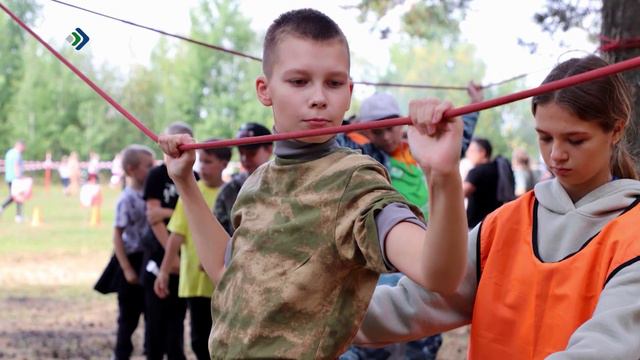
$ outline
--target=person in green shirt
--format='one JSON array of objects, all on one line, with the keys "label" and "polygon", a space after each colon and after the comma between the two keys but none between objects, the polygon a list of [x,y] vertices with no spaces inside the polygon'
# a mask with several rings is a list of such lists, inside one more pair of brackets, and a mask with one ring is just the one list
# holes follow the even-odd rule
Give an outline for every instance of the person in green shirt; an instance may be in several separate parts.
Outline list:
[{"label": "person in green shirt", "polygon": [[[190,313],[191,325],[191,346],[198,360],[210,359],[208,348],[208,338],[212,324],[210,308],[210,300],[214,289],[214,285],[200,264],[188,225],[182,201],[179,198],[177,204],[167,228],[171,231],[167,244],[164,258],[154,285],[154,290],[161,299],[168,295],[168,280],[171,267],[179,258],[180,266],[178,296],[186,299]],[[200,176],[198,187],[207,203],[212,207],[223,183],[222,172],[226,167],[231,157],[231,149],[226,147],[221,149],[209,149],[199,150]],[[209,141],[215,141],[218,139],[210,139]]]}]

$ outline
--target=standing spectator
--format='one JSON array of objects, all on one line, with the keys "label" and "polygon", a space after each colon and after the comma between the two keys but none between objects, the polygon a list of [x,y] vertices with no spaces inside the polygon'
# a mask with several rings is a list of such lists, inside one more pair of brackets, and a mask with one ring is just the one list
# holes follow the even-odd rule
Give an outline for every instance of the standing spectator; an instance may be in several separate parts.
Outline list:
[{"label": "standing spectator", "polygon": [[[158,271],[165,255],[169,234],[167,227],[178,199],[178,194],[175,185],[168,175],[165,163],[151,169],[145,181],[143,198],[146,202],[147,219],[150,226],[143,239],[143,250],[144,256],[142,282],[145,293],[145,333],[148,360],[162,359],[165,353],[169,360],[180,360],[185,358],[184,349],[184,321],[186,310],[186,301],[178,297],[179,271],[179,263],[171,264],[168,270],[168,283],[169,295],[164,298],[158,297],[154,291],[154,285]],[[169,125],[165,130],[165,134],[193,134],[189,125],[181,122],[176,122]]]},{"label": "standing spectator", "polygon": [[[212,324],[210,304],[214,286],[211,280],[203,269],[198,257],[181,199],[178,202],[167,228],[171,231],[166,248],[166,252],[156,281],[155,288],[158,296],[162,298],[175,294],[175,289],[167,289],[169,269],[178,257],[180,251],[180,279],[177,293],[179,297],[186,299],[190,311],[191,327],[191,346],[198,360],[207,360],[211,359],[208,347],[208,339]],[[219,149],[207,149],[199,150],[200,172],[201,178],[198,183],[198,187],[207,204],[211,209],[222,184],[222,173],[231,158],[231,151],[228,147]],[[216,141],[220,139],[210,139],[206,141]]]},{"label": "standing spectator", "polygon": [[89,159],[87,167],[87,172],[88,176],[87,180],[88,182],[95,181],[96,184],[99,183],[99,156],[97,153],[92,151],[89,155]]},{"label": "standing spectator", "polygon": [[70,192],[69,190],[70,180],[70,175],[69,162],[68,164],[69,159],[66,155],[61,158],[61,160],[58,169],[59,174],[62,186],[63,186],[63,191],[64,195],[68,196]]},{"label": "standing spectator", "polygon": [[487,139],[481,138],[473,138],[465,155],[474,166],[468,173],[463,185],[464,193],[468,200],[467,209],[467,218],[469,228],[473,228],[488,214],[503,204],[497,198],[498,176],[498,167],[495,161],[491,161],[492,151],[492,145]]},{"label": "standing spectator", "polygon": [[[233,175],[230,181],[221,188],[214,205],[214,214],[230,236],[233,235],[234,229],[231,220],[231,211],[240,190],[247,178],[260,166],[269,160],[273,152],[273,147],[272,143],[264,143],[238,147],[242,167],[244,171]],[[250,122],[242,125],[237,134],[236,138],[270,135],[272,133],[265,127],[257,123]]]},{"label": "standing spectator", "polygon": [[516,149],[513,153],[513,161],[512,159],[515,184],[515,195],[519,196],[533,189],[536,181],[535,176],[530,164],[530,159],[527,153],[522,149]]},{"label": "standing spectator", "polygon": [[45,160],[43,165],[44,171],[44,180],[45,190],[48,192],[50,188],[51,180],[51,170],[53,166],[52,158],[52,154],[51,151],[47,151],[45,155]]},{"label": "standing spectator", "polygon": [[[8,186],[9,194],[3,203],[0,209],[1,214],[14,200],[11,189],[12,189],[12,183],[23,176],[24,168],[22,154],[25,148],[24,141],[18,140],[10,150],[8,150],[5,156],[5,180]],[[20,223],[24,220],[23,215],[23,206],[21,202],[15,200],[16,206],[16,211],[15,222]]]},{"label": "standing spectator", "polygon": [[70,194],[74,195],[78,193],[80,184],[81,171],[80,166],[79,160],[78,153],[74,151],[72,151],[69,156],[68,165],[69,169],[70,181],[69,190]]},{"label": "standing spectator", "polygon": [[123,173],[121,155],[121,153],[116,153],[112,161],[111,170],[110,187],[120,187],[124,188]]},{"label": "standing spectator", "polygon": [[122,157],[122,166],[129,180],[129,184],[122,192],[117,202],[113,238],[115,256],[120,267],[121,284],[118,290],[118,305],[119,309],[117,337],[114,353],[116,360],[130,359],[133,349],[131,337],[138,324],[140,316],[144,311],[144,292],[139,280],[143,258],[142,249],[142,238],[148,226],[146,215],[146,205],[142,195],[144,182],[147,175],[154,162],[153,152],[149,148],[139,145],[131,145],[124,149]]}]

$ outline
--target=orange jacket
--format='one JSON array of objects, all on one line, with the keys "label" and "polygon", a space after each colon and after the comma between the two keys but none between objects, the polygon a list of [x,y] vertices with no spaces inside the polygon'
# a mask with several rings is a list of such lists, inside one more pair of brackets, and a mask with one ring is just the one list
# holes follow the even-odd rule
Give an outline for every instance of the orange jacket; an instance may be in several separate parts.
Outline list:
[{"label": "orange jacket", "polygon": [[505,205],[488,216],[481,225],[477,260],[480,267],[480,278],[474,304],[469,353],[469,359],[542,359],[552,353],[565,349],[571,336],[577,328],[592,316],[601,292],[609,279],[629,262],[640,255],[640,242],[637,237],[637,225],[640,220],[640,206],[631,206],[629,210],[610,222],[577,252],[558,262],[543,263],[537,255],[537,204],[533,192],[529,192],[519,198]]}]

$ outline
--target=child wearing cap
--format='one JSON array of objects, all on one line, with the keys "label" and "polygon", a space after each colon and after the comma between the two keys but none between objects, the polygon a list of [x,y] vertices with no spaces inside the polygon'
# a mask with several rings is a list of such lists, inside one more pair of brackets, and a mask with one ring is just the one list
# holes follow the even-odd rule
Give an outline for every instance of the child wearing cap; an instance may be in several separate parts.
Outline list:
[{"label": "child wearing cap", "polygon": [[[258,144],[241,146],[238,147],[241,164],[244,171],[233,175],[230,181],[223,185],[216,199],[214,207],[214,214],[220,223],[225,229],[230,236],[233,235],[234,229],[231,220],[232,209],[241,188],[246,180],[258,167],[267,162],[271,158],[273,151],[273,144],[271,142]],[[272,133],[265,127],[257,123],[250,122],[242,125],[237,134],[236,138],[270,135]]]}]

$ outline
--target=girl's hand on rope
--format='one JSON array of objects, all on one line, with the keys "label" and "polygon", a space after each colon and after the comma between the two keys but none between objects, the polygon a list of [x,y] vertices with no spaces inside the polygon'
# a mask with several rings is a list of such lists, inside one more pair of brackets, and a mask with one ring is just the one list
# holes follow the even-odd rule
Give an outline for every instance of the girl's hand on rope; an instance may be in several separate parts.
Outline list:
[{"label": "girl's hand on rope", "polygon": [[430,174],[448,176],[459,171],[459,162],[462,137],[462,122],[460,118],[443,119],[443,113],[453,107],[449,101],[441,101],[437,99],[412,100],[409,105],[410,117],[413,123],[408,132],[409,145],[415,159],[425,172],[428,178]]},{"label": "girl's hand on rope", "polygon": [[169,176],[176,182],[188,179],[193,176],[193,166],[195,162],[195,150],[181,151],[178,147],[183,144],[188,144],[195,143],[195,140],[190,136],[186,134],[179,134],[177,135],[161,135],[158,139],[158,143],[163,151],[166,155],[165,160]]}]

